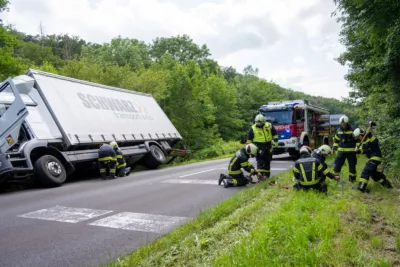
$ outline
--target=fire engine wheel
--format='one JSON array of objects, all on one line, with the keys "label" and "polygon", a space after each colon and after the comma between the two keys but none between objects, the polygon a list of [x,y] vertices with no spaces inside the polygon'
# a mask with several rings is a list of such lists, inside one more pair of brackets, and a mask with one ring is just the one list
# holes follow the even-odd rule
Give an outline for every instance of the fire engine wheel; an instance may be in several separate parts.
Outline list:
[{"label": "fire engine wheel", "polygon": [[64,183],[67,177],[65,168],[61,162],[55,157],[50,155],[46,155],[39,158],[35,163],[35,169],[37,181],[42,185],[46,187],[54,187],[59,186]]},{"label": "fire engine wheel", "polygon": [[151,145],[150,147],[150,151],[144,156],[144,162],[147,168],[152,169],[156,169],[159,165],[163,164],[166,160],[166,158],[163,151],[159,147],[155,145]]}]

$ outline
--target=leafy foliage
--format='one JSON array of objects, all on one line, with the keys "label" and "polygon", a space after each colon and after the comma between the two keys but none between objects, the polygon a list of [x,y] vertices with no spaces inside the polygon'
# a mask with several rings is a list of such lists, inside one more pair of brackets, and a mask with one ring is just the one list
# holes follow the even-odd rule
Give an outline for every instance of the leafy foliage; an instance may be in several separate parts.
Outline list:
[{"label": "leafy foliage", "polygon": [[345,77],[354,90],[349,98],[353,103],[357,103],[357,112],[363,121],[374,120],[378,122],[377,132],[380,138],[385,158],[385,163],[391,170],[392,174],[400,178],[398,174],[400,170],[398,163],[400,159],[398,149],[400,113],[400,2],[392,0],[386,1],[382,0],[370,1],[340,0],[334,0],[338,8],[335,14],[339,14],[338,20],[343,24],[341,34],[341,41],[348,49],[337,59],[342,65],[348,64],[351,72]]},{"label": "leafy foliage", "polygon": [[42,32],[34,36],[25,34],[11,27],[7,27],[0,30],[0,77],[4,78],[24,73],[30,67],[75,78],[152,94],[185,139],[183,143],[193,149],[203,151],[198,155],[212,155],[219,156],[224,149],[222,143],[244,141],[255,111],[266,102],[291,99],[308,99],[313,103],[328,108],[331,112],[352,114],[352,106],[338,100],[313,96],[281,87],[274,83],[258,77],[258,69],[250,65],[246,66],[242,73],[231,67],[223,67],[210,57],[211,53],[206,44],[198,45],[187,35],[156,38],[149,44],[133,38],[115,37],[109,43],[99,44],[87,42],[76,36],[66,34],[54,35],[47,35]]}]

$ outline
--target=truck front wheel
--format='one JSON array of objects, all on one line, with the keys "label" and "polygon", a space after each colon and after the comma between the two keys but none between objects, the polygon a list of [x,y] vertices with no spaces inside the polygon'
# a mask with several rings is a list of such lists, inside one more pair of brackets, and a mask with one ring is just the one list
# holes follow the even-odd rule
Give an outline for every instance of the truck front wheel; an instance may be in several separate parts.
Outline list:
[{"label": "truck front wheel", "polygon": [[35,169],[36,175],[38,182],[44,186],[49,187],[54,187],[59,186],[64,183],[67,177],[65,168],[61,162],[55,157],[50,155],[46,155],[39,158],[35,163]]},{"label": "truck front wheel", "polygon": [[150,146],[150,150],[144,157],[144,162],[147,168],[151,169],[155,169],[160,165],[164,163],[166,159],[164,154],[162,150],[157,146],[156,145],[152,145]]}]

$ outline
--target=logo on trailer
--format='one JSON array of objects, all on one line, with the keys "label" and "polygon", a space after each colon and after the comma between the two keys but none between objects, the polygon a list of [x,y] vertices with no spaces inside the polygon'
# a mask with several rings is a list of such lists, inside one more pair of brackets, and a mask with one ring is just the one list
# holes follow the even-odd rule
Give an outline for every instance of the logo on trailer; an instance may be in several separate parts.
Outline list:
[{"label": "logo on trailer", "polygon": [[8,143],[9,146],[13,145],[15,143],[13,137],[12,138],[11,134],[10,134],[5,138],[7,143]]},{"label": "logo on trailer", "polygon": [[146,114],[147,112],[145,108],[140,104],[135,101],[130,101],[130,100],[114,98],[88,94],[79,93],[77,93],[78,98],[82,101],[83,106],[90,109],[93,109],[109,111],[113,111],[115,118],[124,119],[154,120],[150,115]]}]

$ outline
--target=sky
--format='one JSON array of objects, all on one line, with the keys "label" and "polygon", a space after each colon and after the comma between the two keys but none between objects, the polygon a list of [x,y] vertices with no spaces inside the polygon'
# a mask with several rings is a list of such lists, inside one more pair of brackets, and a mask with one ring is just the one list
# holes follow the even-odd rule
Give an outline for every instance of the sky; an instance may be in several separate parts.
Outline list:
[{"label": "sky", "polygon": [[347,97],[350,90],[344,78],[348,69],[333,59],[346,49],[339,43],[340,24],[330,14],[336,9],[333,0],[158,0],[73,0],[66,1],[53,0],[11,0],[10,11],[1,15],[6,24],[12,24],[20,31],[34,35],[39,34],[39,26],[41,22],[46,34],[63,34],[76,35],[89,42],[104,43],[119,35],[123,37],[134,38],[149,43],[157,37],[168,37],[187,34],[199,45],[206,44],[215,60],[222,66],[231,66],[241,73],[248,64],[259,69],[258,76],[269,81],[273,81],[283,87],[315,95],[337,98]]}]

